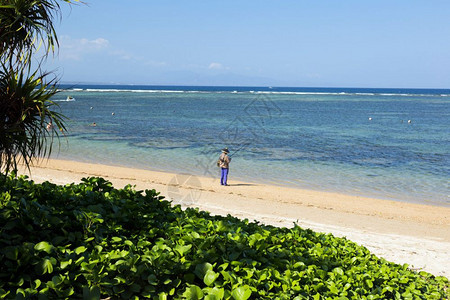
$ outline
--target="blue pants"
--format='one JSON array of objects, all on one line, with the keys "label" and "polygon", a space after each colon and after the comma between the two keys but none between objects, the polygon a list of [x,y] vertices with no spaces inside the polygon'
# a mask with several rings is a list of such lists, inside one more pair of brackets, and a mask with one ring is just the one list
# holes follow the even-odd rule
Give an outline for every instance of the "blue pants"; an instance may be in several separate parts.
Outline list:
[{"label": "blue pants", "polygon": [[227,185],[227,180],[229,169],[227,168],[221,168],[221,185]]}]

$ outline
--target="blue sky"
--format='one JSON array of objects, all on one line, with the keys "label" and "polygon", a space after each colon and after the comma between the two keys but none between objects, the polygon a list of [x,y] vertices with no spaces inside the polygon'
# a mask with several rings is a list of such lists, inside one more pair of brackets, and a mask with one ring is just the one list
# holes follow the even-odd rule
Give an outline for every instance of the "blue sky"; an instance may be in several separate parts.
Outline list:
[{"label": "blue sky", "polygon": [[193,85],[251,85],[337,87],[399,87],[422,88],[450,88],[450,0],[419,1],[415,0],[341,1],[332,0],[314,1],[292,0],[205,1],[103,0],[88,0],[88,5],[76,5],[69,9],[64,5],[62,22],[57,25],[60,47],[58,57],[48,61],[46,68],[60,73],[62,82],[93,83]]}]

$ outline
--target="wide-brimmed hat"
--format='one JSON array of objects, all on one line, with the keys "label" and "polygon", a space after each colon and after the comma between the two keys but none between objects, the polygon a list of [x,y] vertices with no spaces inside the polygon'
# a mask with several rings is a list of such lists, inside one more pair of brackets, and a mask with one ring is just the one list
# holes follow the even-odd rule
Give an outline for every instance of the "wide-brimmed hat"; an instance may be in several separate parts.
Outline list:
[{"label": "wide-brimmed hat", "polygon": [[223,150],[222,148],[222,152],[226,153],[230,153],[229,152],[228,148],[224,148]]}]

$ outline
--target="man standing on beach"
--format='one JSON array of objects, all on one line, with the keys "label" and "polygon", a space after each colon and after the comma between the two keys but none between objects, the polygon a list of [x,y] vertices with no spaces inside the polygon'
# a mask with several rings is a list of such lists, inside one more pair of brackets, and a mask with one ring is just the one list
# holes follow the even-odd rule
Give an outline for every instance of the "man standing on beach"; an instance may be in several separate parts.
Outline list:
[{"label": "man standing on beach", "polygon": [[219,166],[221,169],[221,185],[227,186],[227,180],[229,169],[229,165],[231,161],[231,159],[228,155],[229,151],[228,148],[224,148],[219,158]]}]

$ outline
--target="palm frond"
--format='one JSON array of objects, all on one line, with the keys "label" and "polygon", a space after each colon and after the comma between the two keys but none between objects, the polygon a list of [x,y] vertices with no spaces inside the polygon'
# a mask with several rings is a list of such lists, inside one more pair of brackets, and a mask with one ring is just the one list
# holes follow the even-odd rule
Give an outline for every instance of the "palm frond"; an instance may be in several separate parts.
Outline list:
[{"label": "palm frond", "polygon": [[59,1],[53,0],[3,0],[0,4],[0,24],[2,24],[0,31],[0,53],[18,57],[25,53],[28,59],[32,55],[39,41],[43,41],[46,54],[53,52],[58,45],[58,40],[54,25],[54,20],[61,17],[61,11],[59,2],[74,3],[72,0],[63,0]]},{"label": "palm frond", "polygon": [[[50,99],[58,92],[56,85],[56,78],[45,82],[49,74],[38,74],[37,70],[30,74],[27,70],[22,69],[18,72],[11,71],[3,65],[3,69],[0,73],[0,129],[0,167],[6,173],[12,170],[17,170],[18,164],[22,161],[28,168],[33,159],[37,159],[51,155],[53,144],[53,139],[66,131],[64,124],[65,117],[56,110],[60,107]],[[47,130],[46,126],[50,121],[55,125],[54,129]]]}]

